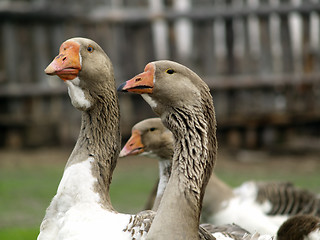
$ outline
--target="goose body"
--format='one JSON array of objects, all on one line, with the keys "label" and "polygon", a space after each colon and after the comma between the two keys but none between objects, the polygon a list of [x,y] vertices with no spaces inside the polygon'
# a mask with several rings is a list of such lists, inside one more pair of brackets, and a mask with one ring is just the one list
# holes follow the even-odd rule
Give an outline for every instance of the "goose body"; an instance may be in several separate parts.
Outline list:
[{"label": "goose body", "polygon": [[66,41],[61,45],[59,54],[46,69],[45,72],[50,75],[58,75],[67,85],[72,105],[82,112],[82,122],[79,137],[66,165],[65,169],[56,194],[51,201],[41,225],[38,240],[75,239],[79,240],[90,239],[143,239],[150,226],[153,216],[153,212],[147,211],[134,215],[118,213],[112,206],[109,194],[109,189],[113,172],[120,149],[119,110],[112,65],[110,60],[98,44],[89,39],[81,38],[74,38]]},{"label": "goose body", "polygon": [[[281,224],[291,215],[306,213],[317,214],[319,200],[316,195],[308,191],[299,189],[288,183],[274,182],[246,182],[237,188],[233,189],[213,174],[208,183],[204,197],[201,218],[203,222],[209,222],[217,225],[231,223],[235,223],[243,227],[252,232],[275,235]],[[140,154],[155,158],[159,161],[159,174],[160,178],[157,192],[153,206],[153,210],[157,209],[163,194],[165,186],[169,179],[173,152],[173,137],[170,131],[164,127],[159,118],[151,118],[142,121],[134,125],[132,129],[132,135],[121,151],[119,157],[124,157],[130,155]]]}]

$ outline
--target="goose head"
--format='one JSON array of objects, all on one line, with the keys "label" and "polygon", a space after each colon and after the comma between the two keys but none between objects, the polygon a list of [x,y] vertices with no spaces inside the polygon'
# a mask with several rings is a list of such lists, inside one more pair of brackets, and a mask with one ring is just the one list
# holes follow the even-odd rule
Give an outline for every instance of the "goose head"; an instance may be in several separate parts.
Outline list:
[{"label": "goose head", "polygon": [[173,152],[173,138],[172,134],[162,123],[160,118],[151,118],[142,121],[136,124],[132,127],[132,131],[131,136],[121,151],[119,156],[122,157],[141,154],[144,155],[161,160],[167,160],[172,158]]},{"label": "goose head", "polygon": [[179,108],[187,106],[198,105],[202,102],[202,89],[208,89],[207,85],[200,79],[200,77],[188,68],[178,63],[166,60],[158,61],[147,64],[143,72],[119,86],[118,91],[127,92],[131,92],[141,94],[142,96],[151,107],[155,113],[161,116],[168,111],[168,108]]},{"label": "goose head", "polygon": [[69,93],[73,106],[80,110],[85,111],[91,109],[95,104],[97,99],[98,99],[105,94],[110,86],[114,86],[113,68],[111,62],[108,57],[99,45],[92,40],[84,38],[72,38],[62,43],[59,50],[59,53],[45,70],[45,73],[49,75],[56,75],[62,79],[67,84]]}]

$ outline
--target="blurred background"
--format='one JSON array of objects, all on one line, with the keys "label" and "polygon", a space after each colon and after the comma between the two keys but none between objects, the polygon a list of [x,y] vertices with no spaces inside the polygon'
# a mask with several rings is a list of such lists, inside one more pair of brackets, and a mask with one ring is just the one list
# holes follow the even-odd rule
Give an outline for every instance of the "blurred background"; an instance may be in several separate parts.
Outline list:
[{"label": "blurred background", "polygon": [[[180,62],[193,70],[205,80],[210,87],[215,104],[218,124],[219,160],[216,170],[225,181],[234,186],[251,178],[292,181],[300,186],[319,192],[320,148],[320,0],[54,0],[0,0],[0,228],[0,239],[34,239],[45,210],[54,194],[63,172],[63,168],[78,136],[80,124],[80,113],[71,105],[66,86],[58,78],[46,76],[43,71],[57,54],[61,43],[69,38],[79,36],[93,39],[103,48],[112,60],[118,85],[143,70],[147,62],[160,59],[168,59]],[[114,175],[111,196],[117,209],[133,213],[141,209],[157,175],[157,162],[139,157],[130,159],[121,159]],[[131,127],[140,120],[155,116],[148,105],[137,95],[119,94],[121,113],[122,146],[130,135]]]}]

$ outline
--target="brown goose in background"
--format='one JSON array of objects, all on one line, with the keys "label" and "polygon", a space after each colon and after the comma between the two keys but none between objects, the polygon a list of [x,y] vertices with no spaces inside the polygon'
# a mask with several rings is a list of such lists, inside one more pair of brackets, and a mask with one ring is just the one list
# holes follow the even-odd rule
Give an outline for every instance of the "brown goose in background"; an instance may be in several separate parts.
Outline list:
[{"label": "brown goose in background", "polygon": [[172,173],[164,193],[157,212],[146,239],[199,239],[198,230],[201,207],[205,188],[212,172],[215,162],[217,150],[216,131],[216,123],[213,102],[208,86],[203,82],[199,76],[186,67],[177,63],[170,61],[156,61],[146,65],[144,72],[138,75],[121,85],[117,90],[125,92],[133,92],[141,94],[156,114],[160,116],[163,123],[173,134],[174,138],[174,151],[172,163]]},{"label": "brown goose in background", "polygon": [[121,151],[119,157],[123,157],[133,155],[141,154],[158,160],[159,168],[159,174],[160,178],[155,187],[153,193],[149,198],[153,200],[148,200],[149,206],[145,209],[151,209],[155,211],[158,209],[163,193],[168,182],[171,174],[172,159],[173,153],[173,142],[174,140],[172,134],[162,123],[160,118],[151,118],[142,121],[133,126],[132,130],[132,134],[130,138],[125,145]]},{"label": "brown goose in background", "polygon": [[143,239],[147,232],[153,217],[151,211],[142,212],[137,215],[121,214],[112,207],[109,194],[109,189],[113,171],[115,167],[120,148],[119,113],[118,100],[114,78],[113,67],[108,57],[98,44],[91,40],[82,38],[74,38],[66,41],[61,45],[59,54],[46,69],[45,72],[50,75],[57,75],[66,83],[73,106],[82,111],[82,120],[80,132],[77,142],[68,160],[56,194],[47,209],[46,214],[41,224],[38,240],[75,239],[79,240],[98,239]]},{"label": "brown goose in background", "polygon": [[[132,135],[121,151],[119,156],[122,157],[140,154],[157,159],[159,163],[159,175],[160,177],[154,204],[152,204],[152,210],[157,210],[165,188],[167,183],[168,183],[171,172],[172,159],[173,155],[173,141],[174,141],[172,133],[163,125],[160,118],[151,118],[142,121],[133,126],[132,131]],[[210,213],[216,212],[214,208],[219,208],[219,204],[233,197],[234,195],[231,188],[218,178],[213,173],[209,181],[204,198],[203,207],[204,209],[210,208]],[[204,222],[208,221],[205,218]],[[219,194],[215,193],[219,192]]]},{"label": "brown goose in background", "polygon": [[[224,224],[231,222],[237,223],[251,232],[258,231],[265,234],[275,234],[281,223],[287,219],[288,215],[303,214],[301,213],[317,214],[319,211],[319,200],[315,194],[308,191],[294,187],[292,184],[279,182],[246,182],[238,188],[233,189],[222,181],[213,173],[207,186],[204,198],[201,219],[204,222],[210,222],[214,224]],[[170,170],[173,153],[173,137],[170,131],[164,127],[159,118],[151,118],[142,121],[134,125],[132,129],[132,135],[121,151],[120,157],[132,155],[142,154],[159,160],[160,182],[152,209],[156,210],[160,202],[166,184],[170,176]],[[233,202],[233,207],[229,212],[228,207],[228,202]],[[272,215],[285,216],[278,219],[267,216]],[[263,209],[267,202],[271,207]],[[261,218],[263,221],[256,221]],[[154,195],[149,198],[153,199]],[[249,211],[251,207],[253,210]]]}]

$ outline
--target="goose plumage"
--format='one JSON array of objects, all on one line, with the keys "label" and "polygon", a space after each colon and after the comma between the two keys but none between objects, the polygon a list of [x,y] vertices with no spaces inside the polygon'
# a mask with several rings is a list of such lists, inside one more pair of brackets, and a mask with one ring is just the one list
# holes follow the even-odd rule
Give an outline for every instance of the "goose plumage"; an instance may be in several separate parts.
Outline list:
[{"label": "goose plumage", "polygon": [[[246,182],[237,188],[233,189],[226,184],[213,173],[207,186],[204,198],[202,212],[202,221],[217,224],[236,223],[253,232],[258,231],[261,233],[275,235],[279,227],[288,217],[292,215],[309,213],[317,216],[319,209],[319,198],[313,193],[309,191],[295,187],[291,183],[279,182],[256,182],[252,181]],[[142,121],[134,125],[132,129],[132,135],[123,148],[120,153],[120,157],[141,154],[158,160],[159,164],[159,171],[160,180],[153,206],[153,211],[157,209],[167,182],[170,176],[171,163],[173,154],[173,137],[170,131],[164,126],[159,118],[151,118]],[[256,220],[261,219],[267,219],[261,222]],[[227,203],[230,202],[229,209]]]},{"label": "goose plumage", "polygon": [[41,225],[38,240],[59,240],[110,239],[143,239],[150,226],[153,216],[152,211],[145,211],[134,215],[118,213],[112,206],[109,194],[109,189],[113,171],[115,167],[120,149],[119,110],[112,63],[99,45],[90,39],[80,38],[72,38],[61,44],[59,54],[45,70],[46,74],[59,76],[66,83],[73,106],[81,111],[82,119],[80,133],[75,146],[68,160],[56,194],[51,201]]}]

